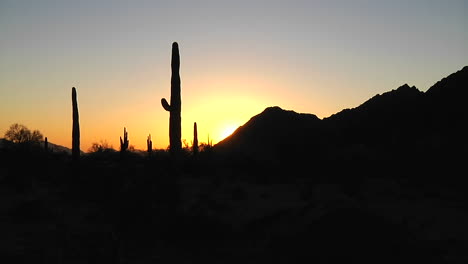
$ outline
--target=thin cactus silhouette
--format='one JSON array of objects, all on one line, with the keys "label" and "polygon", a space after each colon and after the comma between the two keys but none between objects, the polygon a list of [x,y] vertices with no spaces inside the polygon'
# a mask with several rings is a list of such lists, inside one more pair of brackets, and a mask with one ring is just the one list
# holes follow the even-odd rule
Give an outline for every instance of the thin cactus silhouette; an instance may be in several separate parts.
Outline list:
[{"label": "thin cactus silhouette", "polygon": [[211,141],[208,133],[207,145],[208,147],[212,147],[212,139]]},{"label": "thin cactus silhouette", "polygon": [[198,142],[197,124],[195,121],[194,123],[194,132],[193,147],[192,145],[193,149],[193,154],[196,155],[197,155],[199,151]]},{"label": "thin cactus silhouette", "polygon": [[180,64],[180,60],[178,43],[174,42],[172,45],[172,51],[171,68],[172,72],[171,81],[171,90],[170,105],[165,98],[161,98],[161,103],[163,107],[166,111],[170,112],[169,127],[170,150],[171,154],[180,153],[182,148],[181,137],[181,84],[179,72]]},{"label": "thin cactus silhouette", "polygon": [[44,142],[44,148],[45,152],[48,152],[48,139],[49,138],[45,137]]},{"label": "thin cactus silhouette", "polygon": [[128,135],[128,131],[127,133],[125,126],[124,128],[124,138],[123,140],[121,136],[120,139],[120,150],[121,152],[125,152],[128,148],[129,144]]},{"label": "thin cactus silhouette", "polygon": [[150,133],[147,139],[147,151],[150,155],[152,151],[152,144],[151,135]]},{"label": "thin cactus silhouette", "polygon": [[72,86],[72,101],[73,117],[72,138],[72,160],[75,162],[79,160],[80,156],[80,136],[79,117],[78,108],[77,97],[76,88]]}]

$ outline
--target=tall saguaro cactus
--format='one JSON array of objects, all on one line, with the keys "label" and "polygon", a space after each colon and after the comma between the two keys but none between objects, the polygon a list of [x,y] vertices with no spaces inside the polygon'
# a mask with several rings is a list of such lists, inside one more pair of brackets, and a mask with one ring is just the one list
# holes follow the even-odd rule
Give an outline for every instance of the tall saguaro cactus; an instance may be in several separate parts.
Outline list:
[{"label": "tall saguaro cactus", "polygon": [[198,123],[194,122],[194,131],[193,148],[193,154],[196,155],[197,155],[199,150],[198,147],[198,137],[197,128],[197,124]]},{"label": "tall saguaro cactus", "polygon": [[180,153],[182,148],[181,137],[181,84],[179,72],[180,64],[180,60],[178,43],[174,42],[172,45],[172,51],[171,68],[172,72],[171,81],[171,90],[170,105],[165,98],[162,98],[161,101],[163,108],[170,113],[169,126],[170,152],[173,154]]},{"label": "tall saguaro cactus", "polygon": [[72,101],[73,117],[72,138],[72,160],[74,161],[78,161],[80,156],[80,136],[79,117],[78,108],[77,97],[76,88],[72,86]]}]

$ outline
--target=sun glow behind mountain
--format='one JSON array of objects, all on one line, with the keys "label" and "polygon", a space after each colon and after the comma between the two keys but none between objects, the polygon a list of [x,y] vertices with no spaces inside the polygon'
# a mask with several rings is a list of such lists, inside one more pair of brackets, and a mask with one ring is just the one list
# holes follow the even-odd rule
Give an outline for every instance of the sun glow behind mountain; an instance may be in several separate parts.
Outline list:
[{"label": "sun glow behind mountain", "polygon": [[[198,142],[208,143],[208,137],[212,144],[215,144],[222,140],[233,132],[238,127],[244,124],[253,116],[261,112],[265,107],[269,106],[267,97],[263,98],[255,93],[245,93],[241,91],[238,93],[228,92],[228,90],[234,91],[239,90],[229,86],[224,89],[218,89],[220,94],[214,94],[207,97],[208,92],[200,91],[206,96],[189,95],[196,89],[187,84],[185,87],[185,97],[182,98],[182,138],[189,142],[193,141],[193,123],[197,121],[198,137]],[[167,132],[165,131],[162,137],[167,137]],[[218,86],[217,81],[211,85]],[[163,126],[168,128],[168,124],[162,124]],[[241,84],[234,83],[232,86],[236,86]]]},{"label": "sun glow behind mountain", "polygon": [[220,134],[220,138],[221,140],[224,139],[232,134],[239,126],[233,125],[229,125],[225,126],[221,131]]}]

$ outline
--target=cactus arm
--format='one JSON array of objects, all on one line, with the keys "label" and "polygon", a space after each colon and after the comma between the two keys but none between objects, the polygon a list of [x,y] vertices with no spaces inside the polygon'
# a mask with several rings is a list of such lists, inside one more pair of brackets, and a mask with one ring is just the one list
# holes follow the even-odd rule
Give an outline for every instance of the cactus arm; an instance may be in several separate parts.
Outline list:
[{"label": "cactus arm", "polygon": [[162,98],[161,101],[161,103],[163,107],[165,110],[170,112],[171,111],[171,107],[165,98]]}]

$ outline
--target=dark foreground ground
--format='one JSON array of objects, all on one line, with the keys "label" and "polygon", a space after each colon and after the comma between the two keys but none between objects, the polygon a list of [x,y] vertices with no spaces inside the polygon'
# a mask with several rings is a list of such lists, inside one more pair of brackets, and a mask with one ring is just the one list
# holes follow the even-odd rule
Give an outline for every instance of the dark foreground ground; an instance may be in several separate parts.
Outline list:
[{"label": "dark foreground ground", "polygon": [[187,156],[177,164],[173,164],[166,153],[156,153],[151,158],[130,154],[122,159],[118,153],[84,155],[79,165],[73,165],[68,155],[1,150],[0,156],[0,254],[2,263],[453,263],[468,263],[468,210],[466,188],[461,179],[466,173],[461,166],[449,166],[448,162],[437,165],[415,161],[410,163],[390,161],[372,162],[353,160],[319,164],[312,160],[308,163],[263,163],[246,160],[219,160],[205,153],[196,159]]}]

